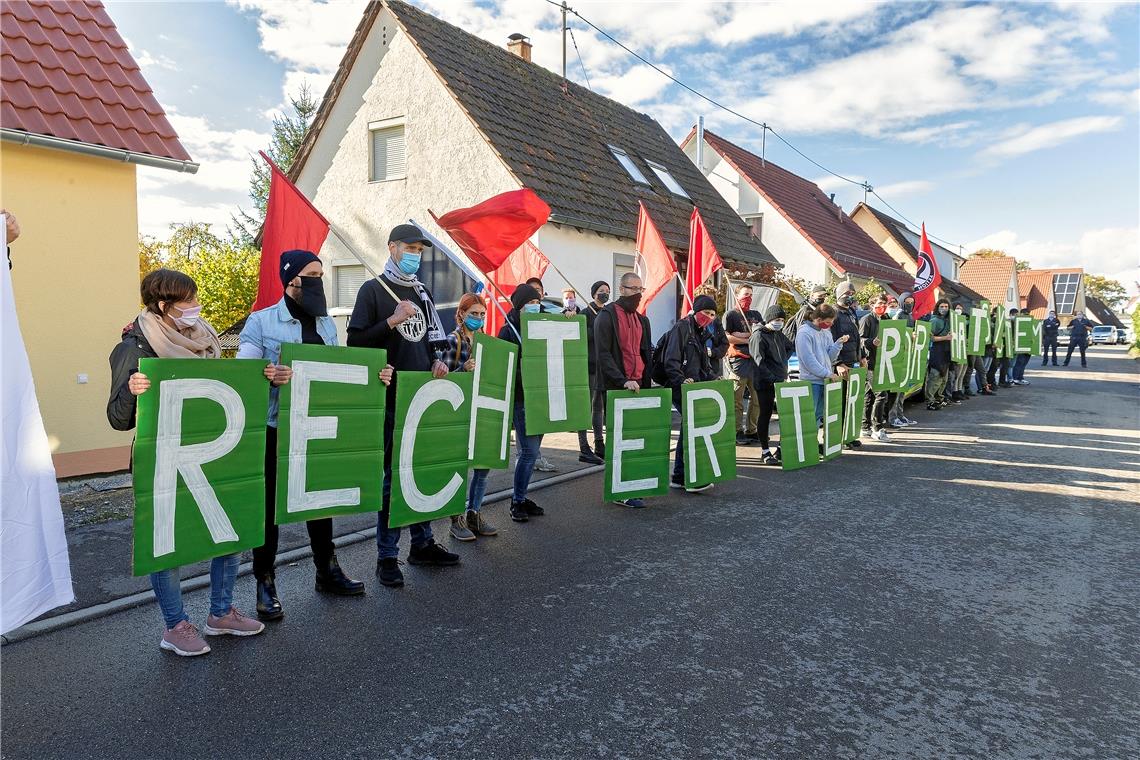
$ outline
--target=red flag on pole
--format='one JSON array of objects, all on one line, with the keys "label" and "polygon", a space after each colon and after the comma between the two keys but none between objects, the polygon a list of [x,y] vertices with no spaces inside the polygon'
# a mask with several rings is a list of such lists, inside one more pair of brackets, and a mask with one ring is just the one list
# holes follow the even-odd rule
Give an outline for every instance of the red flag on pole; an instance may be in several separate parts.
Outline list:
[{"label": "red flag on pole", "polygon": [[[541,251],[528,240],[513,252],[498,268],[487,273],[488,278],[495,287],[489,287],[486,293],[488,312],[486,327],[487,334],[496,335],[503,324],[502,316],[492,303],[492,299],[499,296],[496,287],[509,297],[518,285],[533,277],[543,278],[550,262]],[[507,312],[513,307],[506,299],[499,298],[500,303]]]},{"label": "red flag on pole", "polygon": [[694,206],[690,226],[690,238],[687,268],[685,282],[685,290],[690,307],[695,297],[695,291],[717,271],[723,268],[723,263],[710,236],[698,210]]},{"label": "red flag on pole", "polygon": [[273,305],[281,299],[283,292],[279,271],[280,257],[284,251],[298,249],[319,253],[330,227],[329,222],[288,179],[265,153],[261,151],[260,156],[268,163],[271,170],[271,181],[265,219],[262,230],[262,247],[257,296],[250,311],[256,311]]},{"label": "red flag on pole", "polygon": [[446,231],[480,271],[488,273],[496,269],[546,222],[550,214],[550,207],[530,189],[524,188],[497,195],[472,207],[453,210],[435,220]]},{"label": "red flag on pole", "polygon": [[941,275],[925,230],[924,222],[922,226],[919,256],[913,291],[914,301],[912,313],[913,318],[917,319],[932,312],[935,302],[935,291],[941,283]]},{"label": "red flag on pole", "polygon": [[636,244],[635,270],[641,279],[644,290],[638,311],[644,315],[649,304],[670,281],[679,276],[672,256],[643,203],[639,201],[639,215]]}]

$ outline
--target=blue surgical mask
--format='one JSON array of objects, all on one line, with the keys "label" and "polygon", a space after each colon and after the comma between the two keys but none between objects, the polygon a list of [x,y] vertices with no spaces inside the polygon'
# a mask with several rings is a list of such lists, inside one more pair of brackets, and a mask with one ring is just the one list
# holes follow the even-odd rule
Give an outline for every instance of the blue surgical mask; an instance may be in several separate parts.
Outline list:
[{"label": "blue surgical mask", "polygon": [[897,317],[901,313],[901,309],[897,307],[891,307],[887,309],[887,313],[892,319]]},{"label": "blue surgical mask", "polygon": [[541,312],[541,304],[525,304],[522,308],[522,313],[536,314]]},{"label": "blue surgical mask", "polygon": [[422,254],[405,251],[402,255],[400,260],[397,265],[400,271],[405,274],[411,276],[416,274],[420,267]]},{"label": "blue surgical mask", "polygon": [[466,316],[463,321],[464,325],[471,331],[476,331],[482,328],[485,323],[485,319],[471,316]]}]

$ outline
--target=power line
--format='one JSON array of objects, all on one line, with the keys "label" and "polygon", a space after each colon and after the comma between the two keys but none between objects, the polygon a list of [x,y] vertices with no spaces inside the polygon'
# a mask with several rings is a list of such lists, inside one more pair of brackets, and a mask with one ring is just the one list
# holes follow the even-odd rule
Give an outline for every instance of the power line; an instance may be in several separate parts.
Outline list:
[{"label": "power line", "polygon": [[573,29],[567,25],[568,30],[584,76],[588,89],[592,90],[592,86],[590,82],[586,68],[574,35]]}]

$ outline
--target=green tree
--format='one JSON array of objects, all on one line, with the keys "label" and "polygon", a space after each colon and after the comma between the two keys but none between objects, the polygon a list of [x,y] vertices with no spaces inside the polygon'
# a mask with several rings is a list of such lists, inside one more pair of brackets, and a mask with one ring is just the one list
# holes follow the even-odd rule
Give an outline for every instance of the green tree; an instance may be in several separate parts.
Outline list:
[{"label": "green tree", "polygon": [[1127,300],[1127,292],[1125,286],[1117,280],[1113,280],[1099,275],[1085,274],[1084,281],[1086,295],[1095,297],[1106,304],[1109,308],[1115,311]]},{"label": "green tree", "polygon": [[198,297],[203,307],[202,316],[221,333],[248,314],[257,290],[260,253],[255,247],[232,240],[222,240],[211,232],[209,225],[200,222],[183,225],[171,225],[172,233],[169,239],[161,241],[151,237],[140,237],[139,248],[142,274],[164,267],[184,272],[194,279],[199,289]]},{"label": "green tree", "polygon": [[[968,258],[987,258],[1008,257],[1008,254],[1002,250],[989,248],[981,248],[970,254]],[[1016,260],[1016,272],[1025,271],[1031,269],[1030,264],[1026,261],[1020,260]]]},{"label": "green tree", "polygon": [[871,299],[879,295],[885,295],[886,290],[872,278],[863,287],[858,289],[855,294],[857,302],[861,305],[865,307],[869,304]]},{"label": "green tree", "polygon": [[[271,141],[265,152],[282,171],[289,172],[319,105],[305,82],[296,97],[290,97],[291,112],[274,116]],[[254,211],[250,213],[242,210],[231,216],[233,224],[229,234],[243,245],[252,244],[264,221],[270,188],[271,170],[260,156],[252,156],[251,161],[251,174],[249,182],[249,195],[254,204]]]}]

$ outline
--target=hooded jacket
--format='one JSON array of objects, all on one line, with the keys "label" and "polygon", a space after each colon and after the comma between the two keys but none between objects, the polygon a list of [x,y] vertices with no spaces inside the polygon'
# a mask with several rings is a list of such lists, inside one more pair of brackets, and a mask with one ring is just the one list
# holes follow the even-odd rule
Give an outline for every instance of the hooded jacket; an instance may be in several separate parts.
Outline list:
[{"label": "hooded jacket", "polygon": [[667,334],[662,354],[663,368],[667,386],[677,391],[687,378],[697,382],[713,380],[720,375],[714,371],[705,342],[710,334],[696,324],[695,318],[691,315],[677,321]]},{"label": "hooded jacket", "polygon": [[836,306],[837,315],[831,326],[831,334],[833,338],[837,339],[844,335],[850,336],[848,341],[841,346],[836,362],[851,367],[857,367],[863,355],[861,348],[859,327],[857,314],[854,306]]},{"label": "hooded jacket", "polygon": [[615,302],[609,302],[598,314],[594,322],[594,338],[597,387],[603,390],[621,390],[626,382],[632,380],[638,382],[641,388],[651,387],[653,348],[650,323],[644,315],[636,314],[641,324],[642,330],[640,353],[644,367],[642,378],[627,378],[618,333],[619,317],[617,310],[623,308]]},{"label": "hooded jacket", "polygon": [[785,381],[787,376],[789,354],[795,349],[795,345],[783,332],[769,329],[766,324],[776,319],[785,317],[783,310],[778,306],[773,305],[765,312],[763,324],[754,327],[749,337],[749,352],[755,367],[753,379],[755,383],[766,383],[773,384]]},{"label": "hooded jacket", "polygon": [[157,354],[146,340],[137,319],[123,329],[120,342],[112,351],[109,357],[111,373],[110,395],[106,411],[109,424],[116,430],[125,431],[133,429],[136,423],[137,397],[129,391],[128,384],[131,375],[138,372],[140,358],[156,358]]},{"label": "hooded jacket", "polygon": [[824,383],[832,374],[833,364],[839,353],[841,344],[831,336],[830,331],[818,328],[813,322],[805,321],[798,332],[795,345],[800,367],[800,379],[814,383]]}]

